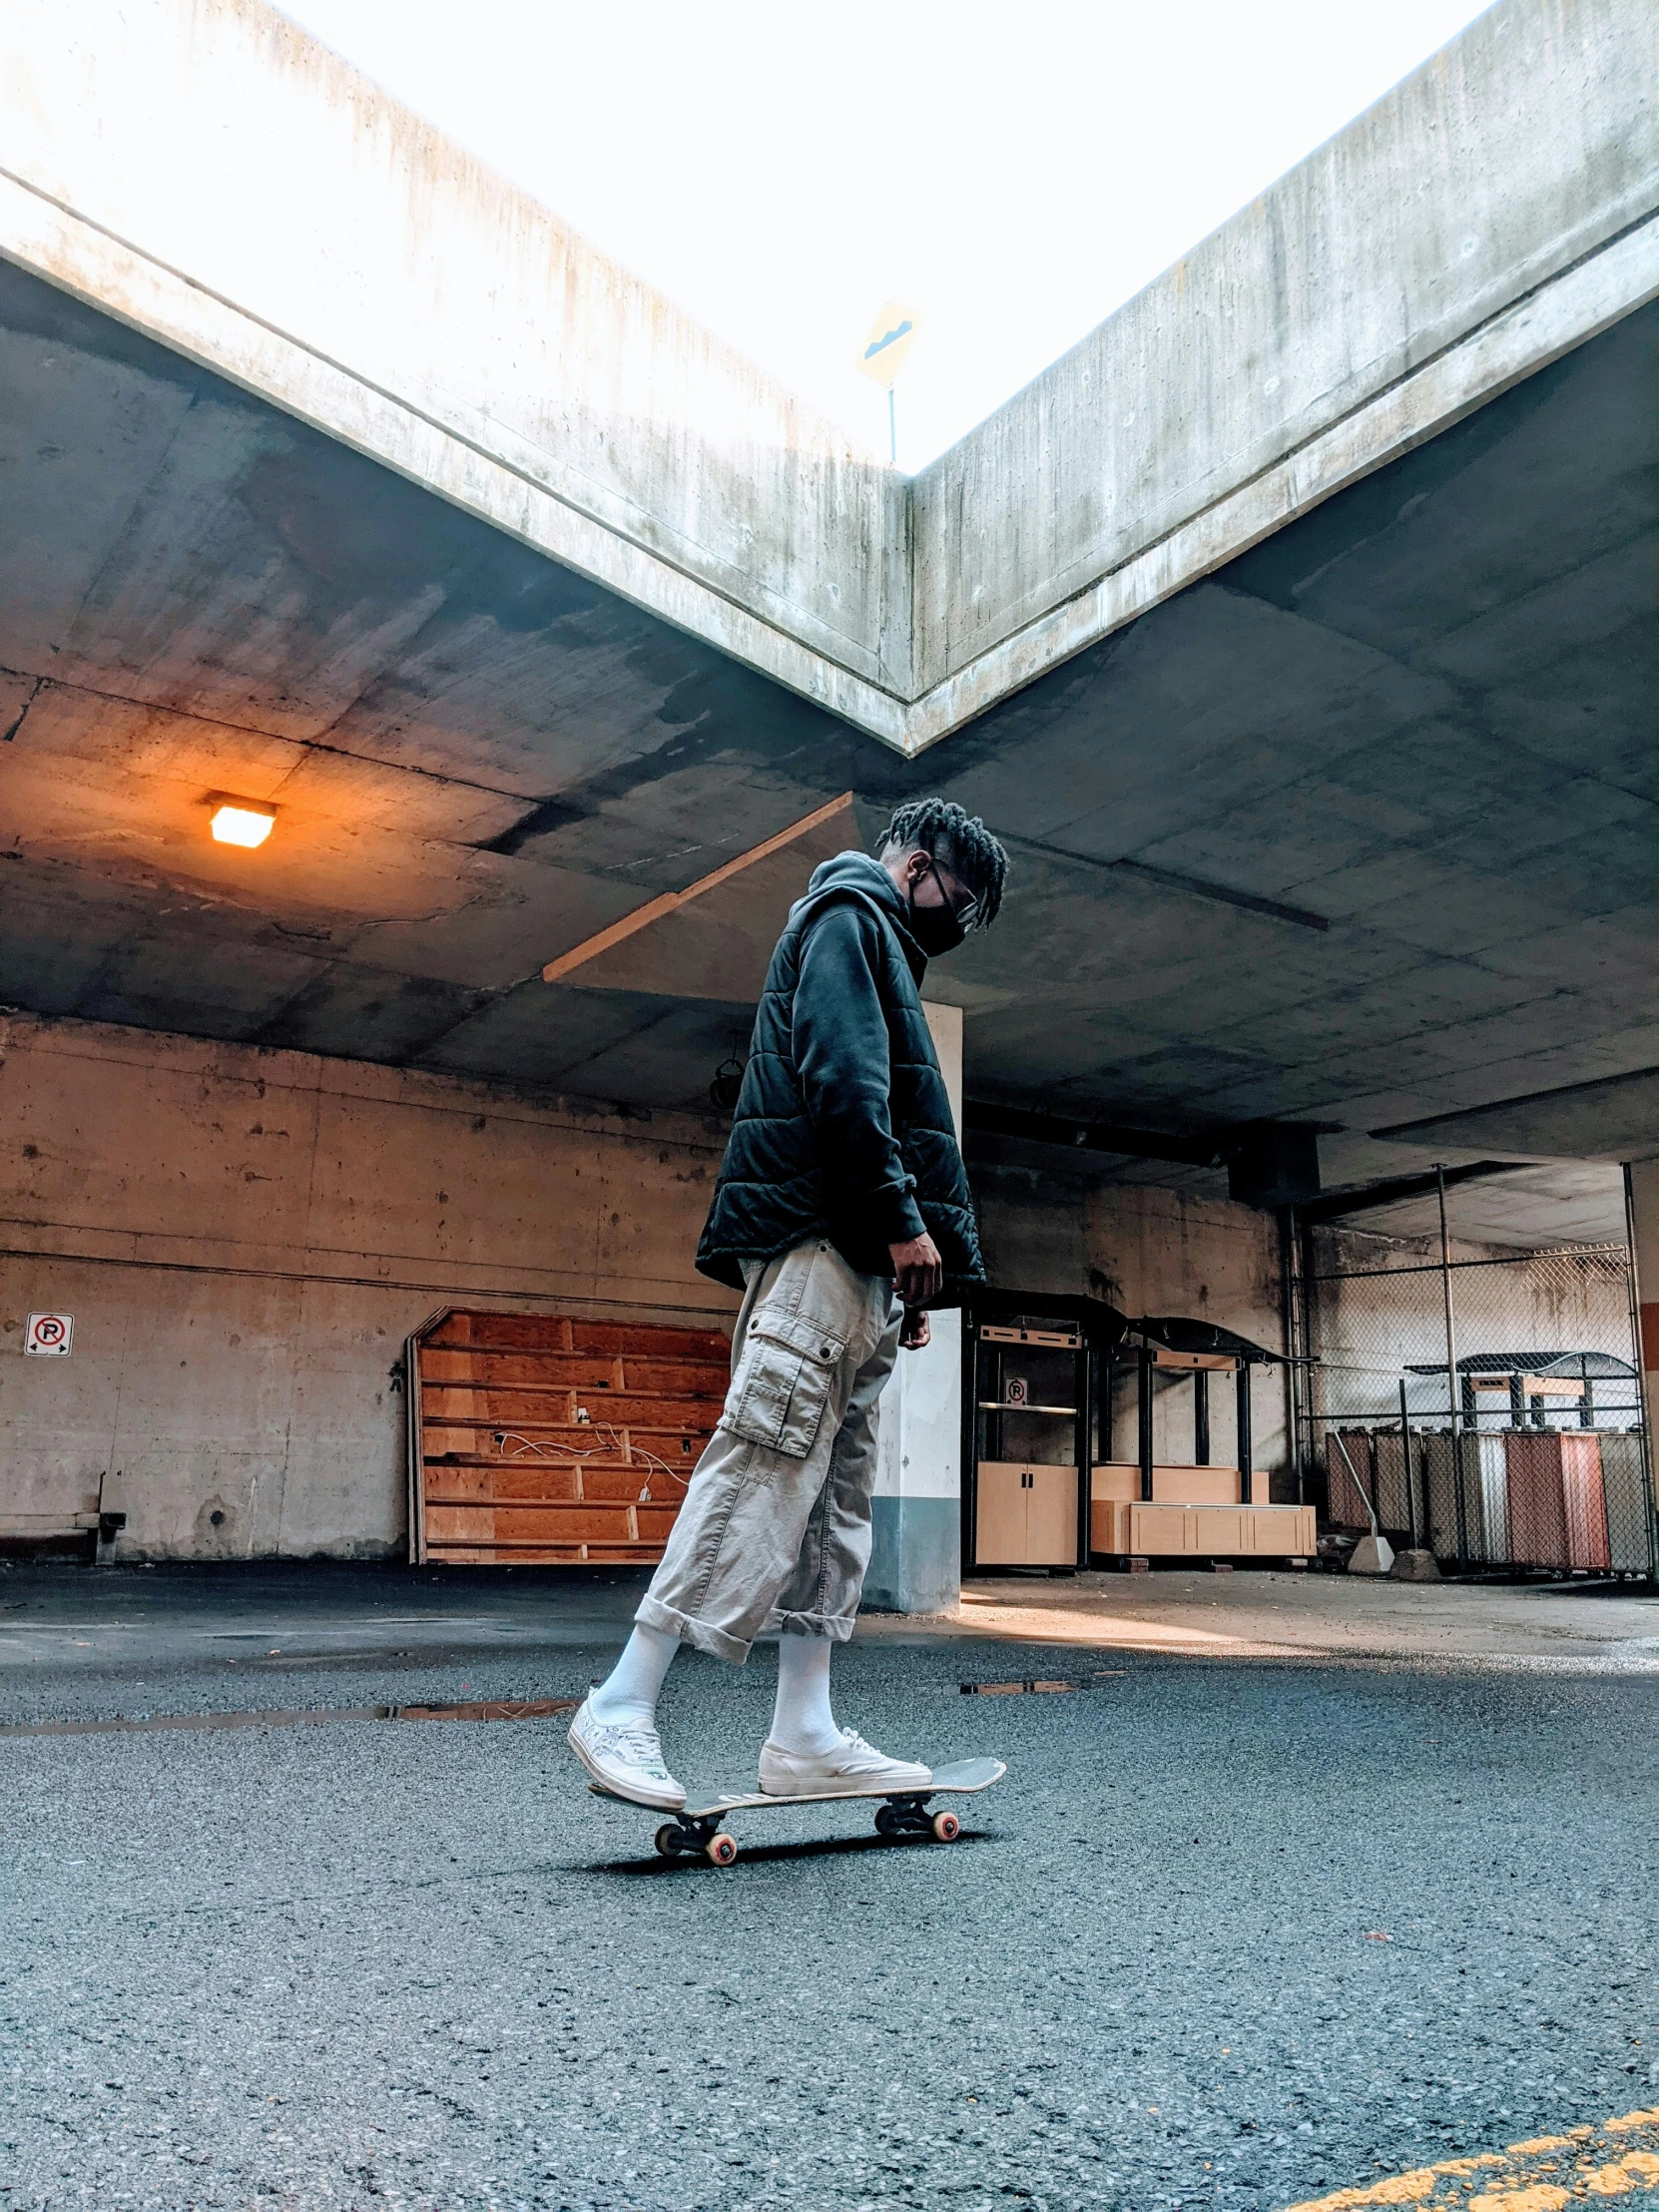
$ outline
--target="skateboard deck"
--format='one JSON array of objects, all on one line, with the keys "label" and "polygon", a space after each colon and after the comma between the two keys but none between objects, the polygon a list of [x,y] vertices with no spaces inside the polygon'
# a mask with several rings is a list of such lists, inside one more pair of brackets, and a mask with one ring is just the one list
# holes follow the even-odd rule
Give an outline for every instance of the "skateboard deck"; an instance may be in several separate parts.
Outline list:
[{"label": "skateboard deck", "polygon": [[[732,1792],[689,1803],[658,1826],[655,1839],[657,1851],[667,1858],[700,1853],[722,1868],[731,1865],[738,1855],[738,1841],[723,1827],[727,1814],[860,1800],[876,1801],[875,1827],[882,1836],[927,1835],[940,1842],[954,1841],[960,1832],[960,1819],[950,1810],[930,1811],[927,1801],[936,1796],[976,1794],[996,1784],[1006,1773],[1005,1762],[986,1757],[950,1763],[932,1770],[930,1783],[918,1790],[896,1791],[876,1785],[834,1788],[789,1796],[775,1796],[757,1792]],[[631,1803],[596,1783],[589,1784],[595,1794]]]}]

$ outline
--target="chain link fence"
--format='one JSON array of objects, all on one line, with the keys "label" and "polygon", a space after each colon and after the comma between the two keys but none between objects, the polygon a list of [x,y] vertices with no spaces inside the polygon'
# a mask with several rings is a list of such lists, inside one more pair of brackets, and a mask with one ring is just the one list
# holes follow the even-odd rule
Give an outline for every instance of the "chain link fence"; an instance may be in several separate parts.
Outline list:
[{"label": "chain link fence", "polygon": [[1453,1235],[1398,1239],[1336,1220],[1307,1228],[1300,1241],[1301,1379],[1297,1412],[1299,1463],[1337,1528],[1365,1532],[1375,1526],[1397,1548],[1425,1548],[1450,1569],[1651,1577],[1659,1564],[1650,1465],[1643,1427],[1629,1253],[1622,1243],[1517,1250],[1467,1244]]}]

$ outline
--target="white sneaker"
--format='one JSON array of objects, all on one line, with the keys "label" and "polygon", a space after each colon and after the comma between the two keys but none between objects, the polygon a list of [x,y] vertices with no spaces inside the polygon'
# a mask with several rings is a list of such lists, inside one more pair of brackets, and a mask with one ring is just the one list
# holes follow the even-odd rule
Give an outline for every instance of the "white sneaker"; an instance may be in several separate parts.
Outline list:
[{"label": "white sneaker", "polygon": [[870,1746],[854,1729],[842,1729],[840,1743],[831,1751],[820,1754],[791,1753],[768,1739],[759,1758],[759,1786],[763,1794],[782,1797],[816,1795],[841,1788],[897,1791],[926,1790],[932,1779],[930,1770],[920,1764],[889,1758]]},{"label": "white sneaker", "polygon": [[606,1790],[622,1798],[655,1809],[678,1811],[686,1803],[686,1792],[666,1769],[658,1731],[648,1723],[633,1722],[606,1724],[593,1715],[590,1695],[575,1714],[567,1735],[571,1749],[592,1777]]}]

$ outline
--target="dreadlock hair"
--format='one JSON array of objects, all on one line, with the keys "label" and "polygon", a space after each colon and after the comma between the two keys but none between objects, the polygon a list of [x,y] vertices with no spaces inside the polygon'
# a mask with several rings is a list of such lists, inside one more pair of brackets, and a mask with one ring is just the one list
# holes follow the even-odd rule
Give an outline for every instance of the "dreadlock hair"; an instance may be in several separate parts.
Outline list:
[{"label": "dreadlock hair", "polygon": [[881,842],[881,853],[918,846],[946,866],[979,900],[977,927],[987,927],[999,912],[1008,865],[1006,849],[977,817],[969,818],[960,806],[935,796],[907,803],[896,810]]}]

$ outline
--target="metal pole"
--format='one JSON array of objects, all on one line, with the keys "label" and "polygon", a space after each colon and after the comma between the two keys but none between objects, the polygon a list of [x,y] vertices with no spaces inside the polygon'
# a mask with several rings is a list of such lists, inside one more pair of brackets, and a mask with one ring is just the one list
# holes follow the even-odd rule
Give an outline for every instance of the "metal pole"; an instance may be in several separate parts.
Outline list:
[{"label": "metal pole", "polygon": [[1298,1504],[1305,1503],[1305,1486],[1303,1469],[1302,1418],[1298,1356],[1301,1351],[1296,1274],[1297,1238],[1294,1208],[1287,1208],[1281,1215],[1281,1258],[1284,1348],[1287,1362],[1286,1381],[1288,1438]]},{"label": "metal pole", "polygon": [[1375,1538],[1382,1534],[1377,1507],[1361,1479],[1340,1430],[1333,1425],[1328,1434],[1335,1439],[1339,1451],[1348,1468],[1350,1476],[1368,1514],[1371,1524],[1371,1534]]},{"label": "metal pole", "polygon": [[1202,1466],[1210,1464],[1211,1454],[1209,1388],[1209,1373],[1205,1370],[1199,1369],[1194,1372],[1194,1462]]},{"label": "metal pole", "polygon": [[1646,1362],[1643,1348],[1640,1280],[1638,1270],[1634,1197],[1631,1167],[1627,1163],[1622,1170],[1626,1220],[1628,1261],[1627,1276],[1631,1337],[1635,1378],[1637,1428],[1646,1498],[1650,1578],[1659,1579],[1659,1504],[1655,1500],[1653,1439],[1650,1432],[1646,1394]]},{"label": "metal pole", "polygon": [[1251,1368],[1249,1362],[1241,1361],[1237,1369],[1236,1393],[1237,1447],[1240,1465],[1241,1487],[1241,1504],[1253,1504],[1253,1448],[1251,1390]]},{"label": "metal pole", "polygon": [[1138,1398],[1138,1452],[1140,1464],[1141,1494],[1143,1501],[1150,1502],[1153,1497],[1154,1436],[1153,1421],[1153,1356],[1150,1348],[1143,1345],[1139,1352],[1138,1367],[1139,1385]]},{"label": "metal pole", "polygon": [[1079,1325],[1077,1346],[1074,1355],[1075,1426],[1076,1454],[1078,1462],[1078,1501],[1079,1529],[1076,1562],[1079,1568],[1087,1569],[1092,1545],[1091,1515],[1094,1408],[1094,1355],[1089,1340]]},{"label": "metal pole", "polygon": [[1420,1548],[1417,1500],[1411,1453],[1405,1379],[1401,1377],[1399,1383],[1399,1400],[1403,1471],[1407,1500],[1410,1543],[1413,1550]]},{"label": "metal pole", "polygon": [[1467,1555],[1462,1476],[1460,1417],[1461,1412],[1456,1365],[1453,1309],[1443,1164],[1435,1163],[1438,1206],[1448,1398],[1450,1413],[1450,1451],[1457,1557],[1460,1563]]}]

